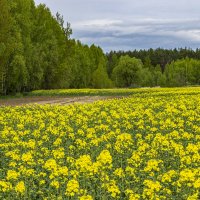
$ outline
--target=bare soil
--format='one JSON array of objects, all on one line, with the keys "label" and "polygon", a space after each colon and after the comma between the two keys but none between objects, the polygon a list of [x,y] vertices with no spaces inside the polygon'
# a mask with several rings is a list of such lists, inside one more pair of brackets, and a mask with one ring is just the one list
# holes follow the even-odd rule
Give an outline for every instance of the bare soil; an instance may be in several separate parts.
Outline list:
[{"label": "bare soil", "polygon": [[120,97],[106,96],[90,96],[72,97],[49,97],[45,96],[43,97],[26,97],[20,98],[4,99],[0,99],[0,106],[18,106],[34,104],[44,105],[45,104],[49,104],[53,105],[57,104],[62,105],[67,105],[75,103],[85,104],[83,103],[91,103],[100,100],[104,100],[109,99],[118,98]]}]

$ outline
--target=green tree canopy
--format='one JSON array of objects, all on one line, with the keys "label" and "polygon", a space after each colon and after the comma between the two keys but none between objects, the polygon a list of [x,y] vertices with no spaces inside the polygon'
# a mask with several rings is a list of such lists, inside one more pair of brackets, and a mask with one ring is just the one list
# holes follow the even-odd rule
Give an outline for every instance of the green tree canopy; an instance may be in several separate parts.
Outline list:
[{"label": "green tree canopy", "polygon": [[170,87],[178,86],[195,85],[200,83],[199,80],[200,82],[200,61],[198,60],[186,58],[187,59],[184,59],[178,60],[166,66],[165,74],[166,76],[166,82],[167,86],[172,86]]},{"label": "green tree canopy", "polygon": [[140,72],[142,69],[143,65],[141,60],[140,59],[132,58],[127,55],[126,56],[122,56],[120,57],[118,65],[113,69],[113,79],[115,82],[116,86],[121,87],[139,86],[140,82]]}]

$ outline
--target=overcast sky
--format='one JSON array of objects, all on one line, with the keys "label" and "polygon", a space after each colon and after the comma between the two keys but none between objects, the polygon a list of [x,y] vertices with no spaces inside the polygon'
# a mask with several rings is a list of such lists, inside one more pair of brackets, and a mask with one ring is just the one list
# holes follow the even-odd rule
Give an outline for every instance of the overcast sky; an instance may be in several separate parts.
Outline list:
[{"label": "overcast sky", "polygon": [[54,15],[57,11],[64,16],[65,22],[70,22],[73,30],[72,38],[76,38],[89,45],[93,43],[102,47],[107,52],[111,50],[123,50],[144,49],[161,47],[162,48],[171,48],[186,47],[195,48],[200,47],[200,0],[35,0],[36,4],[45,3],[51,10]]}]

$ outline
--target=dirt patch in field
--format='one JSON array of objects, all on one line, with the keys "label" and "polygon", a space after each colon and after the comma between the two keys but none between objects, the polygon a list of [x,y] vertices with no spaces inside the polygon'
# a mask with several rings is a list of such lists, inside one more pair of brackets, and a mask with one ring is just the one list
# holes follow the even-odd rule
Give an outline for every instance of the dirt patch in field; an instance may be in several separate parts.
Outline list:
[{"label": "dirt patch in field", "polygon": [[30,97],[7,99],[0,99],[0,106],[18,106],[34,104],[38,104],[42,105],[47,104],[55,105],[56,104],[63,105],[67,105],[75,103],[79,103],[82,104],[87,103],[91,103],[99,100],[103,100],[116,98],[120,98],[121,97],[105,96],[83,96],[81,97]]}]

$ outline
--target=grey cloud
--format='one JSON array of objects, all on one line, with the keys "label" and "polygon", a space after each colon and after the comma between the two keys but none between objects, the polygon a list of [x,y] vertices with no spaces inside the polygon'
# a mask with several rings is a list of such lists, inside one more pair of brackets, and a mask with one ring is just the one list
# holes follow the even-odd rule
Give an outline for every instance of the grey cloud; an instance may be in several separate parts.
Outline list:
[{"label": "grey cloud", "polygon": [[160,47],[167,48],[183,47],[188,46],[188,47],[197,48],[200,43],[200,23],[198,23],[200,20],[195,19],[185,20],[166,20],[158,19],[160,20],[153,19],[149,20],[145,19],[144,20],[140,19],[140,24],[138,20],[131,22],[127,23],[127,22],[114,23],[114,21],[108,26],[98,23],[95,27],[95,24],[91,22],[86,23],[92,25],[82,26],[75,26],[75,37],[86,43],[90,44],[94,43],[103,47],[105,51],[114,50],[122,50],[137,49],[156,48]]},{"label": "grey cloud", "polygon": [[58,11],[64,15],[65,21],[69,21],[71,23],[73,31],[73,37],[80,40],[86,44],[90,44],[94,43],[102,47],[105,51],[114,50],[121,50],[152,48],[162,47],[165,48],[186,47],[185,46],[193,48],[200,47],[200,11],[199,13],[200,4],[200,0],[178,0],[174,1],[170,0],[102,0],[55,0],[36,0],[36,3],[45,3],[50,7],[54,14]]}]

